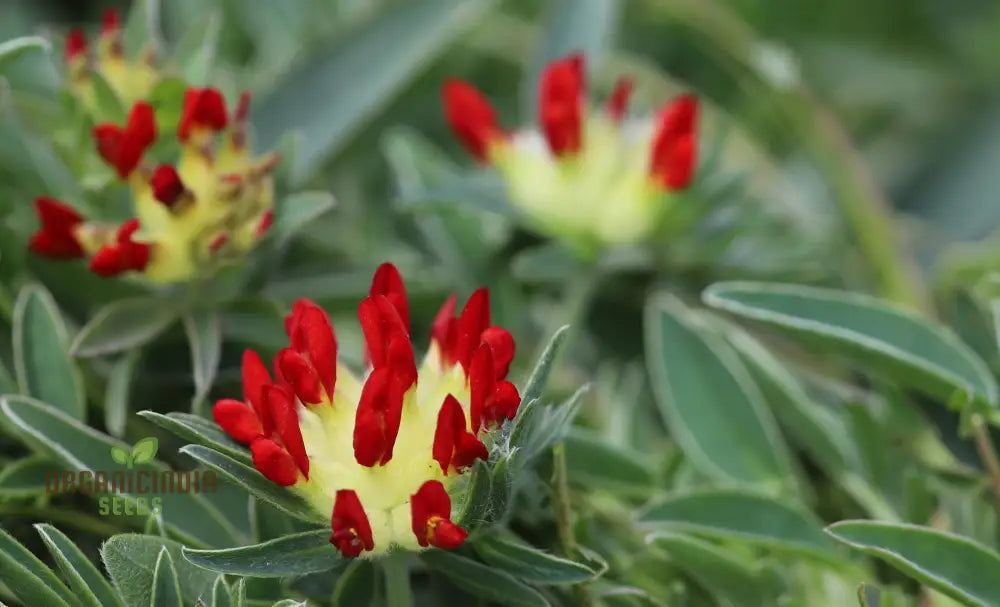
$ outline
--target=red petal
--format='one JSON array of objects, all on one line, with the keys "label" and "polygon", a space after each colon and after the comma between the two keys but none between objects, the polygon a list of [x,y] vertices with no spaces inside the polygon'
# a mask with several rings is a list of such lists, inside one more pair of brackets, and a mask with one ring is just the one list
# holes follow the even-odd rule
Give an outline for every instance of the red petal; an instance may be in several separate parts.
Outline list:
[{"label": "red petal", "polygon": [[225,128],[228,122],[225,101],[221,93],[213,88],[189,88],[185,94],[183,110],[178,126],[177,136],[182,141],[187,141],[193,129],[204,128],[219,131]]},{"label": "red petal", "polygon": [[213,417],[217,424],[228,434],[238,441],[245,444],[262,435],[263,430],[259,419],[254,410],[242,402],[232,399],[224,399],[217,402],[213,410]]},{"label": "red petal", "polygon": [[356,461],[362,466],[373,467],[378,463],[385,464],[391,456],[398,431],[402,405],[401,394],[392,389],[393,371],[390,367],[381,367],[375,369],[369,376],[363,388],[356,416],[353,443]]},{"label": "red petal", "polygon": [[505,380],[497,383],[496,385],[489,405],[484,413],[484,425],[491,427],[500,423],[504,420],[509,420],[514,418],[519,407],[520,401],[520,397],[516,387],[513,383]]},{"label": "red petal", "polygon": [[168,207],[173,207],[176,202],[185,191],[185,187],[173,165],[165,164],[157,166],[150,180],[150,184],[154,194],[154,198]]},{"label": "red petal", "polygon": [[432,450],[432,457],[441,467],[442,472],[446,474],[451,463],[454,452],[456,435],[455,427],[459,426],[461,431],[465,431],[465,416],[460,404],[450,393],[444,400],[438,415]]},{"label": "red petal", "polygon": [[299,399],[304,403],[315,404],[323,402],[323,390],[318,375],[309,362],[300,354],[290,348],[285,348],[278,353],[278,364],[283,378],[291,385]]},{"label": "red petal", "polygon": [[650,173],[654,180],[663,187],[673,189],[680,189],[687,186],[692,178],[696,162],[696,126],[699,108],[697,99],[689,94],[669,102],[660,112],[659,123],[652,145]]},{"label": "red petal", "polygon": [[270,434],[273,427],[269,410],[265,403],[263,393],[264,387],[271,384],[271,377],[266,367],[260,357],[255,351],[247,349],[243,352],[242,365],[242,387],[244,400],[251,405],[261,421],[265,434]]},{"label": "red petal", "polygon": [[629,77],[622,77],[617,82],[611,96],[607,101],[606,110],[610,118],[616,122],[620,122],[623,118],[627,108],[628,102],[634,87],[634,80]]},{"label": "red petal", "polygon": [[438,547],[448,549],[454,548],[461,544],[467,535],[464,530],[456,526],[450,521],[451,507],[451,501],[442,483],[436,480],[429,480],[422,484],[416,493],[412,495],[410,500],[411,510],[411,528],[419,543],[423,548],[433,544]]},{"label": "red petal", "polygon": [[286,326],[293,348],[300,354],[308,356],[310,362],[332,402],[336,381],[337,355],[338,348],[333,328],[326,313],[315,303],[304,299],[296,302],[291,316],[286,321]]},{"label": "red petal", "polygon": [[284,446],[303,475],[308,479],[310,466],[300,430],[296,403],[295,398],[287,386],[279,385],[269,385],[264,387],[263,392],[264,401],[269,410],[276,431]]},{"label": "red petal", "polygon": [[96,274],[103,277],[110,277],[130,271],[143,271],[148,264],[151,254],[151,248],[149,244],[131,241],[132,236],[140,227],[139,220],[131,219],[120,226],[117,233],[115,244],[104,245],[91,260],[90,269]]},{"label": "red petal", "polygon": [[271,481],[281,486],[290,486],[296,484],[299,478],[299,470],[290,454],[273,440],[265,438],[258,438],[251,443],[250,447],[255,468]]},{"label": "red petal", "polygon": [[107,123],[97,125],[92,132],[97,144],[98,151],[104,160],[116,169],[119,176],[123,179],[132,173],[139,164],[145,151],[156,140],[156,128],[154,111],[151,105],[143,101],[135,103],[130,112],[126,126],[122,128],[116,125]]},{"label": "red petal", "polygon": [[484,330],[481,336],[481,340],[489,345],[492,351],[494,367],[494,374],[497,379],[503,379],[507,374],[515,353],[515,343],[511,333],[499,326],[494,326]]},{"label": "red petal", "polygon": [[458,441],[455,446],[452,464],[456,470],[460,472],[473,465],[478,458],[485,461],[489,459],[489,452],[485,445],[473,434],[464,430],[464,416],[463,418],[463,430],[458,436]]},{"label": "red petal", "polygon": [[124,129],[117,125],[109,123],[103,123],[97,125],[93,128],[92,133],[96,143],[98,153],[108,164],[115,166],[117,162],[118,154],[124,134]]},{"label": "red petal", "polygon": [[432,322],[431,339],[436,342],[441,353],[443,362],[450,365],[455,363],[454,343],[457,329],[456,321],[454,317],[456,305],[456,297],[453,293],[446,300]]},{"label": "red petal", "polygon": [[553,62],[543,72],[540,85],[540,113],[539,120],[551,150],[555,155],[574,154],[580,150],[582,138],[582,120],[584,100],[584,62],[582,54],[574,54],[564,59]]},{"label": "red petal", "polygon": [[101,32],[103,34],[116,34],[120,27],[120,17],[116,8],[108,8],[103,14]]},{"label": "red petal", "polygon": [[369,295],[384,295],[396,309],[408,335],[410,328],[408,304],[404,283],[398,270],[392,263],[383,263],[375,272],[370,290]]},{"label": "red petal", "polygon": [[81,245],[75,235],[75,228],[83,221],[83,217],[72,208],[55,199],[44,197],[39,197],[34,200],[35,210],[41,225],[40,229],[30,239],[29,248],[39,254],[58,259],[67,259],[81,257],[85,254]]},{"label": "red petal", "polygon": [[489,293],[486,288],[480,288],[471,295],[457,321],[455,351],[455,357],[467,372],[475,349],[480,345],[482,332],[490,326],[490,310]]},{"label": "red petal", "polygon": [[106,245],[101,247],[91,259],[89,265],[91,271],[99,276],[107,278],[115,276],[124,272],[122,268],[120,251],[116,245]]},{"label": "red petal", "polygon": [[498,125],[495,111],[484,95],[473,86],[461,80],[451,79],[446,81],[442,89],[445,117],[451,129],[470,152],[478,159],[484,161],[488,159],[488,153],[491,143],[505,136]]},{"label": "red petal", "polygon": [[389,346],[393,339],[399,338],[408,341],[408,333],[395,306],[384,295],[373,295],[363,300],[359,306],[359,319],[366,341],[367,351],[371,359],[373,367],[378,368],[388,364]]},{"label": "red petal", "polygon": [[65,52],[66,61],[71,61],[77,57],[86,53],[87,47],[87,41],[84,33],[81,29],[75,28],[69,31],[66,37]]},{"label": "red petal", "polygon": [[486,344],[482,344],[476,351],[472,359],[468,374],[470,390],[470,412],[471,430],[473,434],[478,434],[480,428],[483,423],[495,389],[494,363],[491,348]]},{"label": "red petal", "polygon": [[358,557],[363,550],[371,551],[374,547],[371,527],[367,516],[355,492],[349,489],[337,490],[331,521],[332,534],[330,540],[346,558]]},{"label": "red petal", "polygon": [[267,210],[262,216],[260,221],[255,231],[255,235],[259,238],[265,235],[273,223],[274,215],[272,210]]}]

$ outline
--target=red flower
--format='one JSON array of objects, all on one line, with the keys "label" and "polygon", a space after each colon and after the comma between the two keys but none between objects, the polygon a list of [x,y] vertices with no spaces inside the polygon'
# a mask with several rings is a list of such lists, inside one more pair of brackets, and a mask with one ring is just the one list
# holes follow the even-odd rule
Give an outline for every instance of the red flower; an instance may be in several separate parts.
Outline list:
[{"label": "red flower", "polygon": [[451,510],[451,501],[441,482],[435,480],[431,480],[424,483],[411,498],[411,511],[412,529],[421,547],[431,545],[444,549],[453,549],[462,544],[468,534],[465,530],[455,524],[450,520]]},{"label": "red flower", "polygon": [[696,125],[698,113],[698,101],[694,96],[686,95],[673,100],[661,109],[656,133],[654,137],[650,172],[656,181],[666,188],[673,189],[682,189],[691,182],[696,162]]},{"label": "red flower", "polygon": [[120,29],[120,15],[116,8],[109,8],[103,13],[101,31],[102,35],[111,35],[116,34]]},{"label": "red flower", "polygon": [[584,102],[584,60],[582,55],[576,54],[549,64],[543,73],[540,85],[539,120],[551,150],[557,156],[579,153],[582,142],[582,126]]},{"label": "red flower", "polygon": [[627,108],[628,102],[634,87],[634,80],[629,77],[623,77],[618,80],[613,91],[606,104],[606,110],[610,118],[616,122],[620,122],[624,117]]},{"label": "red flower", "polygon": [[157,166],[150,180],[150,184],[153,192],[154,198],[168,207],[171,208],[175,205],[186,190],[185,186],[181,180],[179,175],[174,167],[168,164],[162,164]]},{"label": "red flower", "polygon": [[335,503],[331,519],[332,534],[330,540],[344,556],[353,558],[358,556],[364,550],[371,551],[374,547],[371,527],[368,518],[356,493],[352,490],[339,490],[336,495]]},{"label": "red flower", "polygon": [[433,457],[440,464],[442,472],[447,474],[450,466],[460,470],[471,466],[476,459],[488,460],[488,452],[484,444],[477,438],[475,434],[467,430],[465,415],[460,403],[453,395],[449,394],[445,399],[438,416],[433,445]]},{"label": "red flower", "polygon": [[215,131],[221,131],[228,125],[227,112],[224,99],[221,93],[213,88],[189,88],[186,92],[181,117],[178,125],[177,136],[181,141],[186,142],[191,135],[192,131],[199,129],[209,129]]},{"label": "red flower", "polygon": [[476,89],[468,83],[455,79],[446,81],[442,90],[445,114],[449,125],[462,142],[475,157],[484,161],[488,159],[488,147],[494,140],[505,138],[504,134],[498,125],[496,114],[488,100]]},{"label": "red flower", "polygon": [[128,271],[143,271],[150,260],[151,248],[149,244],[132,241],[133,234],[141,227],[138,219],[131,219],[120,226],[118,230],[115,243],[102,246],[90,261],[90,269],[96,274],[103,277],[109,277],[118,275]]},{"label": "red flower", "polygon": [[72,208],[57,200],[46,197],[37,197],[34,202],[35,210],[41,224],[40,228],[31,238],[29,242],[30,249],[39,254],[50,258],[63,259],[75,258],[84,256],[84,251],[74,232],[76,226],[83,222],[83,217]]},{"label": "red flower", "polygon": [[157,136],[154,110],[148,102],[140,101],[133,106],[124,128],[111,123],[104,123],[96,126],[92,132],[97,144],[98,151],[104,160],[115,168],[120,178],[125,179],[138,167],[147,148],[155,142]]},{"label": "red flower", "polygon": [[85,55],[87,48],[87,41],[84,33],[81,29],[75,28],[69,31],[66,37],[65,50],[65,57],[67,62],[71,62],[77,58]]}]

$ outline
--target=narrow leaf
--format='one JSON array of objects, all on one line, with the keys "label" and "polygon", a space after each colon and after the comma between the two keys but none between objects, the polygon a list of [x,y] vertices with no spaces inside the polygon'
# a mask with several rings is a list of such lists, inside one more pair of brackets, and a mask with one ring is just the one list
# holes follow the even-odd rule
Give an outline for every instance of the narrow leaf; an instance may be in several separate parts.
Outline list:
[{"label": "narrow leaf", "polygon": [[522,402],[527,403],[541,396],[546,385],[554,364],[568,335],[569,326],[565,325],[557,330],[550,339],[523,387],[521,392]]},{"label": "narrow leaf", "polygon": [[267,479],[256,470],[222,453],[200,445],[186,445],[180,451],[211,468],[245,489],[256,497],[297,518],[310,522],[329,522],[319,518],[308,503],[288,489],[279,486]]},{"label": "narrow leaf", "polygon": [[219,575],[216,579],[212,589],[212,598],[211,607],[233,607],[233,597],[226,583],[225,576]]},{"label": "narrow leaf", "polygon": [[7,66],[26,54],[36,51],[50,51],[50,45],[46,39],[38,36],[24,36],[12,39],[0,43],[0,76]]},{"label": "narrow leaf", "polygon": [[1000,577],[1000,554],[968,538],[936,529],[907,524],[857,520],[835,523],[827,528],[827,532],[836,539],[854,548],[884,561],[922,583],[966,604],[986,606],[1000,605],[1000,587],[996,582]]},{"label": "narrow leaf", "polygon": [[109,376],[105,393],[104,412],[106,428],[111,435],[120,438],[124,435],[127,417],[129,412],[130,394],[137,363],[140,357],[140,350],[131,350],[114,363]]},{"label": "narrow leaf", "polygon": [[85,414],[85,397],[79,372],[67,353],[69,340],[66,328],[59,310],[51,296],[41,285],[33,284],[23,288],[18,295],[13,314],[13,347],[15,372],[22,393],[50,403],[62,411],[77,419],[83,419]]},{"label": "narrow leaf", "polygon": [[594,578],[597,572],[584,565],[539,550],[512,537],[498,534],[488,534],[475,540],[473,546],[478,556],[487,564],[506,572],[523,581],[544,585],[576,584]]},{"label": "narrow leaf", "polygon": [[977,398],[995,405],[998,399],[998,389],[984,362],[949,330],[921,318],[907,310],[864,295],[827,289],[767,283],[731,282],[714,284],[704,292],[703,299],[708,305],[791,332],[810,344],[850,357],[866,370],[882,373],[902,385],[922,390],[944,401],[948,400],[957,389],[970,389]]},{"label": "narrow leaf", "polygon": [[35,527],[53,558],[76,597],[86,606],[95,607],[118,607],[122,604],[111,586],[102,574],[87,556],[63,533],[49,524],[36,524]]},{"label": "narrow leaf", "polygon": [[149,411],[140,411],[138,415],[188,441],[223,453],[242,463],[250,465],[252,460],[249,451],[234,441],[212,422],[195,415],[184,413],[172,412],[165,415],[157,412]]},{"label": "narrow leaf", "polygon": [[370,605],[374,603],[377,581],[375,568],[371,561],[366,559],[355,559],[338,578],[331,602],[334,607],[353,607],[357,605]]},{"label": "narrow leaf", "polygon": [[185,549],[183,553],[188,561],[198,566],[218,573],[238,575],[246,577],[274,577],[297,576],[330,570],[345,563],[343,558],[330,542],[330,529],[322,529],[283,537],[250,546],[217,550],[199,550]]},{"label": "narrow leaf", "polygon": [[101,548],[101,558],[126,607],[150,607],[153,603],[153,588],[161,552],[165,549],[170,556],[180,593],[181,602],[194,605],[198,600],[211,595],[216,576],[185,561],[181,553],[181,544],[164,538],[134,534],[120,534],[110,538]]},{"label": "narrow leaf", "polygon": [[158,556],[154,571],[151,607],[182,607],[181,592],[173,563],[167,548],[163,546]]},{"label": "narrow leaf", "polygon": [[746,564],[733,556],[727,551],[708,542],[683,534],[662,531],[652,535],[650,539],[657,546],[664,549],[670,554],[675,565],[694,579],[706,590],[718,599],[720,604],[732,607],[763,607],[771,603],[765,602],[760,580],[754,571]]},{"label": "narrow leaf", "polygon": [[42,605],[56,607],[69,607],[76,604],[76,597],[49,568],[32,553],[0,527],[0,579],[14,595],[18,597],[26,605]]},{"label": "narrow leaf", "polygon": [[420,554],[421,559],[431,568],[445,577],[456,586],[469,593],[499,605],[514,607],[545,607],[551,604],[541,594],[504,572],[452,552],[433,549]]},{"label": "narrow leaf", "polygon": [[321,191],[308,191],[290,195],[281,201],[276,209],[274,223],[267,233],[267,237],[280,243],[288,240],[322,215],[332,209],[337,202],[330,193]]},{"label": "narrow leaf", "polygon": [[0,496],[9,497],[26,497],[46,493],[46,481],[47,475],[61,471],[62,467],[49,457],[38,455],[23,458],[6,464],[0,472]]},{"label": "narrow leaf", "polygon": [[190,348],[195,388],[193,402],[198,403],[207,396],[215,379],[219,364],[221,353],[222,338],[220,317],[216,313],[207,310],[184,315],[183,324]]},{"label": "narrow leaf", "polygon": [[81,329],[71,347],[71,353],[78,357],[90,357],[110,354],[141,346],[151,341],[164,331],[178,318],[177,304],[164,299],[148,297],[138,297],[116,301],[105,306]]}]

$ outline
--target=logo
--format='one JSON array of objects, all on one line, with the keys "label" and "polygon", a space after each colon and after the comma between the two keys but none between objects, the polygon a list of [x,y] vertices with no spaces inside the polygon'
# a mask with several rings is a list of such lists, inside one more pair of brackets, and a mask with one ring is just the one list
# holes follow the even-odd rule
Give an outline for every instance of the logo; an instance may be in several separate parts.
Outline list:
[{"label": "logo", "polygon": [[46,472],[45,487],[48,494],[75,493],[97,496],[100,516],[146,516],[162,514],[164,497],[171,494],[212,493],[217,490],[217,476],[214,470],[197,470],[175,471],[153,461],[159,447],[156,437],[147,437],[141,439],[129,448],[118,446],[110,447],[110,460],[125,469],[67,471],[63,470],[50,470]]}]

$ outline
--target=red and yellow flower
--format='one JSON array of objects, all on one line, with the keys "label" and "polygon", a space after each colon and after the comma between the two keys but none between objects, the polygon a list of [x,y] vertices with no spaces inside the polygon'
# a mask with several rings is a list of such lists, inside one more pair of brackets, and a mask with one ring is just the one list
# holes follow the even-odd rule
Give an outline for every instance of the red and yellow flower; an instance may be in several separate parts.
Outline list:
[{"label": "red and yellow flower", "polygon": [[215,404],[214,419],[233,439],[249,445],[255,467],[268,479],[299,494],[320,514],[331,517],[331,542],[347,557],[379,555],[392,548],[418,550],[431,546],[450,549],[462,544],[468,533],[453,521],[453,496],[463,488],[462,475],[477,459],[488,459],[490,433],[515,415],[521,401],[516,387],[505,379],[516,345],[507,330],[490,324],[489,294],[485,288],[474,292],[456,317],[456,297],[449,297],[433,322],[429,350],[418,368],[410,335],[408,303],[402,279],[394,266],[385,263],[375,273],[369,296],[360,303],[358,315],[367,345],[368,370],[361,380],[337,360],[338,347],[332,325],[324,311],[308,300],[298,300],[284,323],[291,344],[274,357],[273,378],[257,353],[248,350],[243,357],[243,400],[224,399]]},{"label": "red and yellow flower", "polygon": [[156,58],[152,48],[146,47],[135,60],[126,57],[119,13],[113,8],[105,12],[94,52],[89,53],[87,37],[81,29],[73,29],[68,33],[65,43],[65,54],[70,92],[91,111],[98,111],[98,94],[95,89],[94,74],[99,74],[116,95],[126,104],[130,104],[149,95],[151,91],[160,78],[156,65]]},{"label": "red and yellow flower", "polygon": [[587,107],[583,56],[573,55],[549,64],[541,77],[538,120],[541,132],[529,129],[509,133],[499,125],[496,113],[484,95],[471,85],[455,78],[446,82],[442,91],[446,118],[453,132],[474,157],[497,168],[506,182],[509,200],[542,232],[588,246],[595,244],[631,244],[650,236],[673,200],[672,194],[690,185],[697,161],[697,99],[686,94],[659,108],[652,120],[632,121],[626,119],[627,104],[633,85],[628,77],[620,80],[602,111]]},{"label": "red and yellow flower", "polygon": [[102,276],[114,276],[135,271],[151,282],[169,283],[185,281],[247,252],[271,224],[274,198],[271,174],[279,159],[274,153],[256,159],[251,156],[247,130],[248,94],[242,94],[231,120],[222,93],[212,88],[188,88],[176,134],[183,148],[177,165],[151,163],[145,155],[158,138],[153,106],[144,101],[135,102],[124,125],[104,123],[92,129],[98,153],[131,188],[135,217],[119,225],[87,220],[70,206],[47,197],[36,198],[35,206],[42,228],[31,238],[30,247],[38,254],[55,258],[90,257],[90,269]]}]

